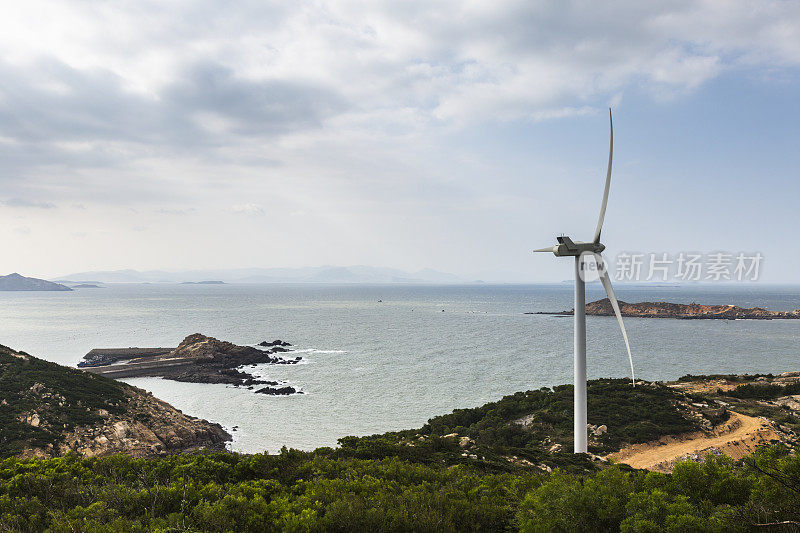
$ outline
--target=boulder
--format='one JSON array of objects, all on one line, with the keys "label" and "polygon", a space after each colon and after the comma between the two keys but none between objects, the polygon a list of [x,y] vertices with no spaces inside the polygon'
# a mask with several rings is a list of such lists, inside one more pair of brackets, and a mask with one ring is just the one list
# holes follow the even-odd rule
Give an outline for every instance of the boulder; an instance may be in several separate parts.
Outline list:
[{"label": "boulder", "polygon": [[267,347],[273,347],[277,346],[282,347],[293,346],[289,343],[278,339],[275,340],[270,342],[268,341],[263,341],[257,344],[260,346]]},{"label": "boulder", "polygon": [[255,392],[260,394],[275,395],[281,395],[302,394],[293,387],[289,386],[285,386],[281,387],[265,387],[255,391]]}]

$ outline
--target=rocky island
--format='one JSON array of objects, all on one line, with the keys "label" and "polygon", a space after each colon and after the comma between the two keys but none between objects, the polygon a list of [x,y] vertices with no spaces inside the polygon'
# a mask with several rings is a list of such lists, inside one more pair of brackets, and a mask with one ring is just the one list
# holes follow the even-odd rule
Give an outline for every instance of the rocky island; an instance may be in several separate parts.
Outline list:
[{"label": "rocky island", "polygon": [[280,356],[275,354],[286,352],[291,344],[278,340],[260,343],[261,348],[250,346],[242,346],[196,333],[186,337],[177,348],[136,348],[92,349],[77,366],[93,373],[113,378],[148,377],[159,377],[185,382],[226,384],[251,388],[260,385],[265,385],[254,392],[265,394],[283,395],[301,393],[293,387],[278,382],[258,379],[246,372],[242,371],[240,367],[262,364],[295,364],[301,361],[301,357]]},{"label": "rocky island", "polygon": [[26,277],[17,273],[13,273],[5,276],[0,276],[0,291],[71,291],[72,289],[64,285],[36,278]]},{"label": "rocky island", "polygon": [[[782,319],[800,319],[800,309],[792,311],[771,311],[760,307],[744,308],[733,305],[720,305],[682,304],[667,302],[653,302],[631,303],[619,301],[621,314],[625,317],[653,318],[696,319],[755,319],[759,320]],[[586,314],[597,316],[614,316],[614,312],[608,297],[600,300],[586,304]],[[541,314],[561,316],[573,316],[573,310],[557,312],[529,312],[524,314]]]},{"label": "rocky island", "polygon": [[100,376],[51,363],[0,345],[0,456],[50,457],[72,452],[84,457],[124,453],[135,457],[156,456],[205,449],[222,451],[231,436],[219,425],[189,416],[141,389]]}]

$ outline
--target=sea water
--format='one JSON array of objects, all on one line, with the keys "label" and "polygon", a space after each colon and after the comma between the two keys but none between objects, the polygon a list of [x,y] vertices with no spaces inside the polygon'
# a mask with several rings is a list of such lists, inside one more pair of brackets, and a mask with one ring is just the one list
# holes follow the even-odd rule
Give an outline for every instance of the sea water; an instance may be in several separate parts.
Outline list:
[{"label": "sea water", "polygon": [[[514,392],[566,383],[572,380],[572,317],[523,314],[527,312],[569,310],[572,306],[572,285],[282,285],[227,284],[223,285],[119,284],[97,289],[78,289],[73,292],[0,292],[0,343],[57,363],[73,366],[93,347],[174,347],[187,335],[198,332],[243,345],[277,338],[290,342],[303,358],[302,364],[266,366],[246,370],[265,378],[286,381],[304,394],[276,397],[224,385],[180,383],[156,378],[126,379],[189,414],[220,423],[235,436],[230,448],[244,452],[277,451],[282,445],[303,449],[335,445],[339,437],[419,427],[431,417],[458,408],[476,406]],[[673,380],[684,374],[778,372],[800,369],[800,320],[753,321],[646,319],[626,318],[637,377],[653,380]],[[652,301],[760,306],[775,310],[800,309],[800,287],[742,285],[618,286],[618,298],[629,302]],[[588,377],[627,377],[630,371],[621,335],[614,317],[587,317]],[[588,285],[587,302],[603,297],[599,284]]]}]

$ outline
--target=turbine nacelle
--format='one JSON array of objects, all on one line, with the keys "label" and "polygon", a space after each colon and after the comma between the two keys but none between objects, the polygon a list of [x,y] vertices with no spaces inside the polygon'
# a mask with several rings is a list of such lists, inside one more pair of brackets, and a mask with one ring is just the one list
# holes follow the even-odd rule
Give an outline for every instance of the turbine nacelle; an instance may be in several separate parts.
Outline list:
[{"label": "turbine nacelle", "polygon": [[579,256],[585,253],[600,253],[605,250],[605,246],[601,243],[596,243],[592,242],[588,243],[580,241],[574,242],[568,236],[562,236],[557,237],[558,245],[552,247],[535,250],[533,252],[551,252],[556,256],[560,257],[569,256]]}]

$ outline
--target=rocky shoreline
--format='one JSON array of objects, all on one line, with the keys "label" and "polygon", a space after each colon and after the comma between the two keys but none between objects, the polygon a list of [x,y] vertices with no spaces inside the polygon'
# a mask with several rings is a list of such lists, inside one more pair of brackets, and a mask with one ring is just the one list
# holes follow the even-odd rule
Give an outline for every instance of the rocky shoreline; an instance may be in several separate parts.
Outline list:
[{"label": "rocky shoreline", "polygon": [[224,384],[246,387],[252,389],[260,385],[266,386],[254,392],[262,394],[279,395],[302,393],[293,387],[280,382],[259,379],[240,368],[262,364],[278,365],[296,364],[302,360],[300,356],[275,355],[290,352],[290,343],[280,340],[260,342],[261,348],[242,346],[196,333],[186,337],[177,348],[141,348],[95,349],[86,354],[78,367],[90,372],[112,378],[149,377],[160,377],[182,382]]},{"label": "rocky shoreline", "polygon": [[[619,305],[622,316],[626,317],[649,318],[698,319],[717,319],[734,320],[741,319],[760,320],[783,319],[800,319],[800,309],[792,311],[771,311],[760,307],[744,308],[733,305],[703,305],[694,303],[688,304],[680,304],[668,302],[653,302],[631,303],[619,301]],[[608,297],[600,300],[586,304],[586,314],[594,316],[614,316],[614,312]],[[524,314],[552,315],[557,316],[573,316],[574,310],[555,312],[528,312]]]},{"label": "rocky shoreline", "polygon": [[4,421],[0,428],[0,456],[53,457],[74,453],[82,457],[104,456],[121,453],[136,457],[143,457],[208,450],[223,451],[231,436],[221,425],[187,415],[148,392],[133,386],[39,359],[0,345],[0,413]]},{"label": "rocky shoreline", "polygon": [[122,453],[136,457],[197,452],[201,450],[224,451],[232,436],[219,424],[185,414],[166,402],[154,397],[151,393],[131,386],[126,392],[127,408],[123,415],[113,415],[101,410],[99,414],[103,421],[99,424],[79,427],[65,434],[62,442],[54,448],[42,450],[32,450],[29,454],[42,456],[63,455],[72,451],[83,457],[100,456]]}]

